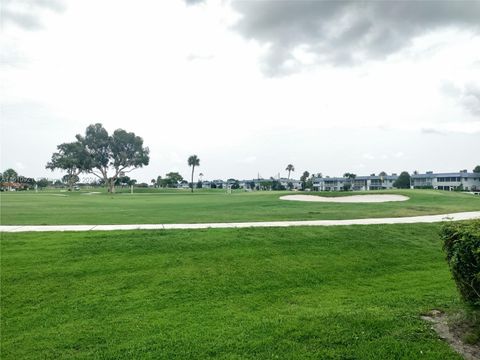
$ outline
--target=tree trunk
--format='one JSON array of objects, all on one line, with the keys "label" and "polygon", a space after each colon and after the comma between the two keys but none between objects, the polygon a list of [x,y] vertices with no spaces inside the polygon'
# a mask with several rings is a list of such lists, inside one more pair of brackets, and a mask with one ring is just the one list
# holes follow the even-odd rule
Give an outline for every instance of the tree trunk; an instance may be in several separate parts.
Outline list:
[{"label": "tree trunk", "polygon": [[73,175],[72,171],[70,171],[67,173],[69,177],[68,179],[68,183],[69,191],[72,192],[73,190]]},{"label": "tree trunk", "polygon": [[195,165],[192,165],[192,169],[191,180],[191,191],[193,194],[193,183],[194,171]]},{"label": "tree trunk", "polygon": [[115,179],[109,179],[107,180],[108,192],[113,193],[115,193]]}]

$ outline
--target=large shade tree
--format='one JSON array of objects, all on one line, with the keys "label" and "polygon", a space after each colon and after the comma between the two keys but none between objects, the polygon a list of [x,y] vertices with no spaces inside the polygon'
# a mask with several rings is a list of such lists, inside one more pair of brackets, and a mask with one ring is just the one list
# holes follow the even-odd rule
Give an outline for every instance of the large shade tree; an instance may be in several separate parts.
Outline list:
[{"label": "large shade tree", "polygon": [[128,132],[122,129],[115,130],[110,136],[102,124],[97,123],[87,127],[85,135],[76,135],[77,142],[62,144],[57,147],[59,151],[53,154],[51,162],[47,164],[47,168],[54,169],[64,169],[74,175],[80,172],[90,173],[99,178],[101,182],[107,186],[109,192],[115,192],[115,185],[117,178],[137,168],[148,165],[149,161],[149,151],[148,147],[143,147],[143,139],[132,132]]},{"label": "large shade tree", "polygon": [[477,165],[473,170],[474,173],[480,173],[480,165]]},{"label": "large shade tree", "polygon": [[191,155],[188,159],[188,165],[192,167],[191,180],[191,192],[193,193],[194,186],[193,185],[194,170],[196,166],[200,166],[200,159],[196,156],[198,155]]},{"label": "large shade tree", "polygon": [[119,176],[134,170],[149,164],[149,151],[148,147],[143,147],[143,139],[132,132],[128,132],[122,129],[118,129],[110,136],[102,124],[98,123],[87,127],[85,136],[77,135],[77,139],[83,146],[88,154],[90,162],[87,172],[96,176],[105,182],[109,192],[115,192],[115,184],[116,180]]}]

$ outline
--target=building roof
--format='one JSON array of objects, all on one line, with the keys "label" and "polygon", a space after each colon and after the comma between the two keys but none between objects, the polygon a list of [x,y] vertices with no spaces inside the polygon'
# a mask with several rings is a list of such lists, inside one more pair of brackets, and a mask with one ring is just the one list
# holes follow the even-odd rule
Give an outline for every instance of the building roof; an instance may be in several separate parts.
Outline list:
[{"label": "building roof", "polygon": [[319,178],[317,177],[313,179],[314,182],[325,181],[339,181],[343,182],[353,180],[353,181],[358,180],[362,181],[369,180],[379,180],[383,178],[383,180],[394,180],[398,179],[398,175],[388,175],[382,176],[376,175],[378,176],[358,176],[353,179],[351,179],[343,177],[325,177]]},{"label": "building roof", "polygon": [[410,176],[414,179],[423,178],[447,177],[461,177],[465,178],[466,177],[471,178],[480,177],[480,173],[472,173],[460,172],[457,172],[453,173],[436,173],[418,174]]}]

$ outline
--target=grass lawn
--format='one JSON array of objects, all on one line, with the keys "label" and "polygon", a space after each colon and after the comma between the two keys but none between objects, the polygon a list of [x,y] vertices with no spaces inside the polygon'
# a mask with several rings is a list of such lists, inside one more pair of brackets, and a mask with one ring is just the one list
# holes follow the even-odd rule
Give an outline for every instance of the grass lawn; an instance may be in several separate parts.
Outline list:
[{"label": "grass lawn", "polygon": [[[434,309],[452,309],[460,306],[456,290],[443,255],[438,234],[440,224],[417,224],[413,225],[371,225],[367,226],[234,229],[57,233],[1,233],[1,333],[2,359],[60,359],[64,358],[133,359],[253,359],[461,359],[419,317],[421,313]],[[441,194],[438,199],[450,199],[450,194]],[[118,197],[104,201],[130,201]],[[265,196],[264,204],[273,203],[269,196]]]},{"label": "grass lawn", "polygon": [[[480,210],[480,197],[462,193],[427,190],[413,190],[378,192],[367,192],[371,194],[388,193],[410,196],[410,200],[403,202],[373,203],[365,204],[319,203],[278,200],[280,196],[290,192],[253,192],[249,193],[238,191],[228,195],[223,190],[198,191],[192,194],[187,191],[162,191],[158,191],[131,194],[125,193],[110,195],[105,193],[97,194],[89,194],[85,192],[34,192],[0,193],[1,211],[0,224],[8,225],[106,224],[191,223],[291,220],[336,219],[344,219],[377,217],[397,217]],[[309,193],[325,196],[345,196],[353,193]]]}]

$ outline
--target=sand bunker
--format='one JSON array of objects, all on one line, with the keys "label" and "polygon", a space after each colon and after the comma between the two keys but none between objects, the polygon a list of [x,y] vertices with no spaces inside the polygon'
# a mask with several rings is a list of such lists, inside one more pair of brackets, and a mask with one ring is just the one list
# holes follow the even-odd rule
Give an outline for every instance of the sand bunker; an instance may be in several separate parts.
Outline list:
[{"label": "sand bunker", "polygon": [[347,203],[370,203],[391,202],[404,201],[409,200],[409,197],[401,195],[378,194],[374,195],[355,195],[336,197],[328,197],[313,195],[288,195],[280,197],[281,200],[299,201],[316,202],[324,202]]}]

